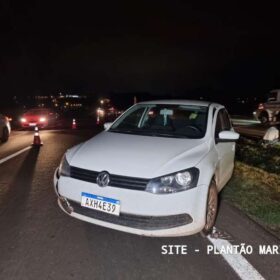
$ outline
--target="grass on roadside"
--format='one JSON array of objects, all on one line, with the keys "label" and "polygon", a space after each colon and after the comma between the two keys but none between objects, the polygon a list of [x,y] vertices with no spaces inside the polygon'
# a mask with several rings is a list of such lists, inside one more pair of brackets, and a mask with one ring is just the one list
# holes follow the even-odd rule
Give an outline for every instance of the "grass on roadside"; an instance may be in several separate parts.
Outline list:
[{"label": "grass on roadside", "polygon": [[236,162],[234,173],[233,177],[224,189],[221,195],[225,199],[229,201],[249,215],[249,216],[280,237],[280,175],[269,173],[263,170],[240,162]]},{"label": "grass on roadside", "polygon": [[259,142],[241,137],[237,144],[236,151],[236,159],[245,163],[262,169],[271,173],[280,174],[280,144],[270,145],[264,145]]}]

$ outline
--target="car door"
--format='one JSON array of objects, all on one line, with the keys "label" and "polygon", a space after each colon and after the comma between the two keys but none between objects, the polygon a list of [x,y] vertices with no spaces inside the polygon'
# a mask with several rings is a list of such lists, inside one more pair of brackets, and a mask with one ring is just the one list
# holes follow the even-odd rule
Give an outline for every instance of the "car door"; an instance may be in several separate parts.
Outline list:
[{"label": "car door", "polygon": [[220,190],[227,182],[231,177],[233,171],[234,165],[235,146],[235,142],[221,142],[217,141],[220,131],[232,130],[232,126],[227,111],[223,108],[218,111],[217,114],[215,129],[215,147],[218,155],[217,172],[218,177],[217,180],[218,189]]}]

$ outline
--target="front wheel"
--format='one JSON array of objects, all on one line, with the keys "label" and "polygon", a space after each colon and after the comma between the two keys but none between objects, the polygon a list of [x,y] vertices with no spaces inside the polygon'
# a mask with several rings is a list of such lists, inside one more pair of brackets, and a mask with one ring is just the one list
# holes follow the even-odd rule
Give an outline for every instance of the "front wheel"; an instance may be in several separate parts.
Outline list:
[{"label": "front wheel", "polygon": [[8,127],[4,127],[2,132],[2,136],[1,141],[3,143],[8,141],[9,136],[9,132],[7,128]]},{"label": "front wheel", "polygon": [[218,194],[215,182],[213,181],[212,181],[209,188],[208,193],[207,202],[206,217],[206,221],[205,225],[203,229],[203,233],[206,235],[210,233],[212,230],[215,223],[218,209]]}]

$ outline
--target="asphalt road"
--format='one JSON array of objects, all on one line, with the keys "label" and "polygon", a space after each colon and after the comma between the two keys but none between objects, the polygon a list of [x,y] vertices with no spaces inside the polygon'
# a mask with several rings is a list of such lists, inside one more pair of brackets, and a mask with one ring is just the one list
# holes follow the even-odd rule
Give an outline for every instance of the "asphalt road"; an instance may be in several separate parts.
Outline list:
[{"label": "asphalt road", "polygon": [[280,129],[280,125],[278,121],[272,124],[262,124],[258,121],[252,118],[253,117],[236,116],[232,116],[232,118],[231,118],[235,131],[241,134],[241,135],[249,137],[262,139],[269,128],[269,127],[274,126]]},{"label": "asphalt road", "polygon": [[244,124],[240,125],[234,125],[234,130],[244,136],[255,138],[260,138],[261,140],[264,136],[266,132],[269,127],[261,124]]},{"label": "asphalt road", "polygon": [[[138,236],[120,232],[86,223],[69,217],[62,212],[57,205],[52,180],[54,172],[62,156],[66,149],[89,138],[95,134],[94,130],[47,130],[41,132],[41,137],[45,145],[39,149],[32,148],[0,164],[0,279],[29,279],[178,279],[240,279],[235,269],[238,256],[232,255],[231,261],[219,254],[207,253],[207,246],[212,244],[208,238],[204,238],[199,234],[187,237],[173,238],[151,238]],[[237,210],[226,203],[222,202],[217,223],[218,230],[229,239],[231,244],[239,244],[244,243],[252,245],[255,251],[250,255],[244,255],[243,259],[265,279],[279,279],[280,271],[279,255],[260,255],[257,249],[259,245],[279,245],[279,240],[268,233]],[[5,158],[24,148],[29,146],[32,141],[33,132],[17,131],[12,133],[9,143],[0,144],[0,160]],[[162,245],[187,245],[187,255],[178,254],[168,255],[162,255]],[[242,279],[253,279],[250,275],[245,274]]]}]

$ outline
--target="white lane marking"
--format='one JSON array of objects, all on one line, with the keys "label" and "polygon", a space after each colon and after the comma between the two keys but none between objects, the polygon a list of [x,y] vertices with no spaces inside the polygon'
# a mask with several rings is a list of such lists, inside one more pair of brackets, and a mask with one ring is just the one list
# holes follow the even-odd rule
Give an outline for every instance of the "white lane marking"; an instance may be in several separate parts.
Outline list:
[{"label": "white lane marking", "polygon": [[[221,254],[226,261],[242,280],[264,280],[264,279],[260,273],[240,254]],[[212,238],[209,236],[207,236],[208,240],[216,247],[218,251],[221,251],[221,248],[226,248],[232,246],[232,244],[226,240],[217,238]]]},{"label": "white lane marking", "polygon": [[28,150],[32,148],[32,146],[29,146],[17,152],[6,157],[2,159],[0,159],[0,164],[1,164],[15,157]]}]

